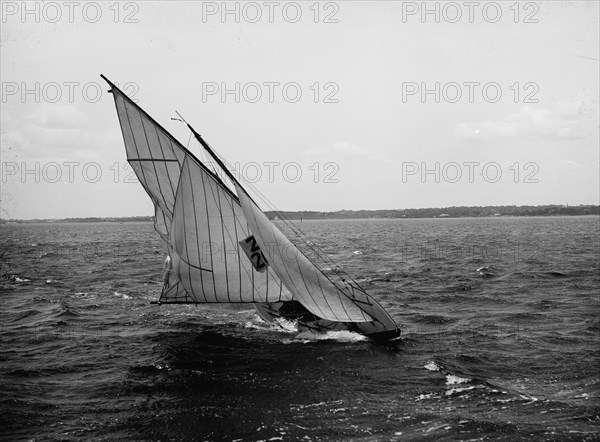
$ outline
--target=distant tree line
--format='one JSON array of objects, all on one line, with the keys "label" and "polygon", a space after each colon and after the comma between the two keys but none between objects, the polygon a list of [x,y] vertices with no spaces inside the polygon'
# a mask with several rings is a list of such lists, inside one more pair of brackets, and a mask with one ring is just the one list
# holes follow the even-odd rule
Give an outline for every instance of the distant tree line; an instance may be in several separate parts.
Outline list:
[{"label": "distant tree line", "polygon": [[11,219],[9,220],[1,219],[0,222],[4,223],[8,222],[25,223],[41,223],[39,222],[48,223],[86,223],[109,222],[147,222],[152,221],[153,217],[151,216],[134,216],[130,217],[92,217],[78,218],[52,219],[37,219],[25,220]]},{"label": "distant tree line", "polygon": [[[308,211],[271,211],[265,212],[270,219],[283,218],[296,220],[323,219],[356,219],[375,218],[379,219],[392,218],[446,218],[516,216],[565,216],[600,215],[600,205],[581,205],[575,206],[553,205],[531,206],[467,206],[436,208],[403,209],[363,210],[343,210],[332,212]],[[19,223],[82,223],[105,222],[152,222],[152,216],[134,216],[132,217],[100,217],[70,218],[55,220],[44,219],[22,220],[12,220],[0,219],[0,223],[14,222]]]},{"label": "distant tree line", "polygon": [[298,211],[266,212],[270,218],[307,219],[346,219],[369,218],[444,218],[514,216],[565,216],[600,215],[600,206],[592,205],[567,206],[559,205],[529,206],[513,206],[467,206],[436,208],[404,209],[364,210],[343,210],[334,212]]}]

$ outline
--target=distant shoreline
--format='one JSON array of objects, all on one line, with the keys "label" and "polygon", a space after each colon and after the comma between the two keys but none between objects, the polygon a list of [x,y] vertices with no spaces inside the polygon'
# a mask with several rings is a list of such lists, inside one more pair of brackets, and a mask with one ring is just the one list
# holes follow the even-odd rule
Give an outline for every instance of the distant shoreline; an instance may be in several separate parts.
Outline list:
[{"label": "distant shoreline", "polygon": [[[361,219],[413,219],[436,218],[473,218],[496,217],[521,217],[564,216],[600,215],[600,205],[582,205],[574,206],[552,205],[544,205],[542,206],[467,206],[438,208],[404,209],[360,210],[344,210],[332,212],[312,211],[270,211],[264,212],[272,219],[282,218],[294,220]],[[14,219],[0,219],[0,224],[13,223],[80,223],[103,222],[152,222],[152,216],[134,216],[132,217],[96,217],[53,219],[30,219],[26,220]]]}]

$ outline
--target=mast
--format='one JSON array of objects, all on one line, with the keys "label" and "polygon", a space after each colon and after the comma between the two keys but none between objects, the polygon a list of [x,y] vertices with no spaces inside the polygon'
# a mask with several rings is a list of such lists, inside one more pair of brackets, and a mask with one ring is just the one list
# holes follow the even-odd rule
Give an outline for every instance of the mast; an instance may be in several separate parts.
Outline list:
[{"label": "mast", "polygon": [[248,192],[226,166],[222,160],[218,156],[210,146],[202,137],[187,121],[183,120],[191,131],[197,140],[204,148],[206,150],[236,187],[240,189],[254,202],[253,198],[252,198]]},{"label": "mast", "polygon": [[[223,162],[216,154],[208,144],[202,137],[190,124],[186,122],[188,127],[194,135],[195,137],[201,144],[204,148],[221,168],[232,182],[238,185],[243,189],[240,183],[226,166]],[[245,190],[244,188],[244,192],[247,193]]]},{"label": "mast", "polygon": [[[196,130],[183,117],[180,113],[176,111],[177,115],[181,118],[181,121],[185,123],[196,139],[209,154],[212,158],[231,181],[235,185],[237,185],[254,203],[254,201],[250,195],[235,176],[231,172],[229,169],[210,146]],[[216,174],[217,173],[213,174],[224,187],[229,190],[218,175]]]}]

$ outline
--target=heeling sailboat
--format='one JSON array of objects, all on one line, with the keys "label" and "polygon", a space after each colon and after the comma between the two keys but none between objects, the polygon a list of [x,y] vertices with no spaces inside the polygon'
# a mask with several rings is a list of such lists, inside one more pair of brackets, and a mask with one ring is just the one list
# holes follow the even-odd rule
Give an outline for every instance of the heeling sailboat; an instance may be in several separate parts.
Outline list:
[{"label": "heeling sailboat", "polygon": [[[336,266],[326,267],[318,264],[331,263],[330,259],[303,237],[303,233],[292,224],[285,222],[291,233],[270,221],[257,204],[204,139],[188,124],[189,129],[213,161],[202,162],[109,80],[101,76],[111,87],[123,136],[128,161],[155,207],[154,228],[167,245],[169,255],[162,293],[157,303],[253,303],[262,318],[270,322],[279,317],[297,320],[300,326],[319,331],[334,330],[351,330],[375,339],[388,340],[400,337],[400,329],[386,311],[352,279]],[[296,236],[304,240],[304,248],[297,240]]]}]

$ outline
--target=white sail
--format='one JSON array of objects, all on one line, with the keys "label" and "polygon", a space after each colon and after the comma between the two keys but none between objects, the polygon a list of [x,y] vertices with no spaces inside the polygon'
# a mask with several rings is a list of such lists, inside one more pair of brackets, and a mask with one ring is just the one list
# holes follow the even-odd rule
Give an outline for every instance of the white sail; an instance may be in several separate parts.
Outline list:
[{"label": "white sail", "polygon": [[340,287],[335,284],[314,265],[267,217],[249,197],[239,185],[235,183],[237,194],[251,231],[255,237],[271,266],[293,295],[294,299],[298,301],[313,314],[323,319],[340,322],[370,322],[374,319],[367,313],[354,301],[355,296],[353,287]]},{"label": "white sail", "polygon": [[172,261],[161,297],[160,302],[272,302],[292,298],[271,268],[257,270],[239,244],[249,236],[249,228],[236,196],[224,186],[221,180],[204,166],[173,137],[111,83],[125,145],[128,160],[155,207],[154,226],[161,238],[167,242]]},{"label": "white sail", "polygon": [[221,185],[194,163],[190,158],[185,158],[183,165],[175,205],[171,237],[171,245],[175,253],[174,268],[187,292],[198,302],[273,302],[284,299],[291,299],[283,289],[281,282],[270,268],[263,272],[256,270],[238,243],[250,236],[248,227],[242,210],[236,198]]}]

